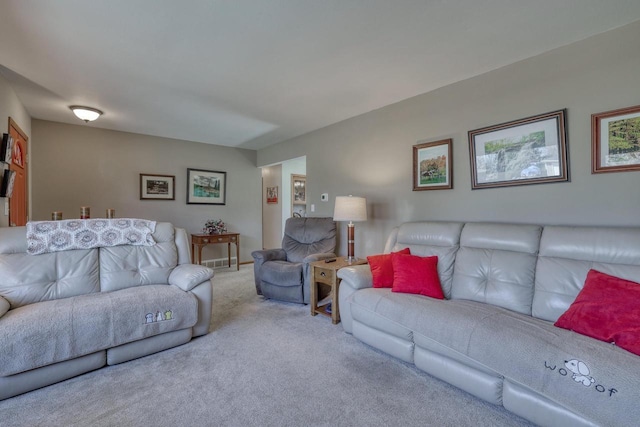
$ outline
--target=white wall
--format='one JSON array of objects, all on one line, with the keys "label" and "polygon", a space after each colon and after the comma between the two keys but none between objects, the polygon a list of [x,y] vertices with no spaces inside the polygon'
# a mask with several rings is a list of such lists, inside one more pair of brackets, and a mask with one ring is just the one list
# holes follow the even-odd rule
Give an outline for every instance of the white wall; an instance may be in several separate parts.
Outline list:
[{"label": "white wall", "polygon": [[[8,118],[11,117],[25,134],[30,138],[31,134],[31,118],[30,116],[5,78],[0,74],[0,133],[8,133]],[[0,198],[0,227],[5,227],[9,225],[8,217],[5,213],[4,207],[5,203],[8,199],[4,198]],[[7,164],[0,164],[0,177],[4,170],[9,168]],[[30,146],[27,151],[30,152]]]},{"label": "white wall", "polygon": [[[351,194],[368,198],[370,220],[356,227],[356,256],[381,252],[386,238],[393,227],[405,221],[425,220],[496,221],[549,224],[591,224],[640,226],[640,171],[591,175],[591,114],[640,104],[638,77],[640,69],[640,21],[632,24],[431,92],[382,108],[259,151],[257,166],[274,163],[296,156],[307,155],[307,203],[318,206],[315,216],[332,215],[334,196]],[[468,131],[567,107],[570,182],[471,191]],[[453,190],[412,192],[412,146],[422,140],[435,141],[453,137]],[[329,192],[331,203],[320,203],[320,195]],[[346,242],[340,242],[340,254],[346,254]],[[346,234],[345,224],[341,224],[341,236]],[[403,79],[400,74],[389,78]]]},{"label": "white wall", "polygon": [[[79,218],[80,206],[90,206],[92,217],[103,217],[107,208],[115,208],[117,217],[137,217],[170,222],[190,233],[200,233],[207,219],[223,219],[230,231],[239,232],[241,245],[240,262],[252,261],[250,252],[261,248],[262,235],[261,224],[261,182],[260,169],[255,166],[255,151],[94,128],[86,125],[72,125],[33,119],[32,157],[33,217],[36,221],[49,219],[52,211],[62,211],[65,218]],[[227,172],[226,205],[186,205],[186,177],[188,168]],[[139,173],[175,175],[175,200],[140,200]],[[226,245],[217,245],[203,250],[203,259],[226,257]]]}]

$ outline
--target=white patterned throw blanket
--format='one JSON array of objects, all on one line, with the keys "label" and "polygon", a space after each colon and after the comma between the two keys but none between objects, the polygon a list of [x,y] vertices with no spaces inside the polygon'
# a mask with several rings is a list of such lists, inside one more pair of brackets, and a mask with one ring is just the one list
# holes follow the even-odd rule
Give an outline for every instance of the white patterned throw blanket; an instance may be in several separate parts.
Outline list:
[{"label": "white patterned throw blanket", "polygon": [[156,222],[142,219],[120,218],[116,219],[78,219],[54,221],[27,222],[27,253],[33,255],[75,249],[88,249],[102,247],[125,245],[151,246],[156,244],[151,234],[155,231]]}]

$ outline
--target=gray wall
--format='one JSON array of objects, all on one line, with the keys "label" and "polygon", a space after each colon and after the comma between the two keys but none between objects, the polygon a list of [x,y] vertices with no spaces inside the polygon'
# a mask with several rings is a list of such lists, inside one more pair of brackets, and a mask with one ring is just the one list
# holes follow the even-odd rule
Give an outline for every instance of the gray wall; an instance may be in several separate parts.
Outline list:
[{"label": "gray wall", "polygon": [[[255,166],[255,151],[100,129],[85,125],[72,125],[33,119],[32,125],[31,157],[33,220],[49,220],[53,210],[62,211],[64,219],[79,218],[80,206],[91,206],[91,217],[103,217],[107,208],[115,208],[117,217],[137,217],[170,222],[192,233],[199,233],[207,220],[221,218],[227,225],[229,230],[241,233],[241,262],[251,261],[250,251],[261,248],[261,184],[260,169]],[[227,171],[227,194],[226,205],[186,205],[186,180],[187,168],[221,171]],[[175,201],[139,200],[139,173],[176,175]],[[226,246],[217,245],[211,249],[207,248],[203,253],[203,259],[226,257]]]},{"label": "gray wall", "polygon": [[[335,196],[352,194],[367,197],[369,205],[369,221],[356,225],[356,256],[380,252],[392,227],[405,221],[424,220],[500,221],[524,223],[640,226],[640,171],[592,175],[590,171],[591,151],[590,114],[640,104],[638,78],[640,71],[640,21],[632,24],[431,92],[365,114],[259,151],[257,165],[261,166],[303,155],[307,155],[308,203],[316,203],[315,216],[332,215]],[[494,189],[471,190],[467,131],[567,107],[570,182]],[[412,146],[421,140],[434,141],[453,137],[453,190],[412,192]],[[346,254],[346,224],[341,224],[340,254]],[[322,192],[329,192],[330,202],[319,201]],[[402,79],[401,75],[388,78]]]},{"label": "gray wall", "polygon": [[[280,164],[262,168],[262,178],[263,194],[262,211],[263,241],[262,245],[264,249],[280,248],[282,245],[282,218],[283,204],[287,203],[283,196],[284,190],[282,176],[282,165]],[[278,187],[278,203],[267,204],[267,187],[274,187]]]},{"label": "gray wall", "polygon": [[[8,133],[8,118],[11,117],[18,125],[23,132],[30,138],[31,132],[31,118],[13,90],[5,78],[0,74],[0,133]],[[4,227],[8,226],[8,215],[5,215],[5,204],[8,199],[4,198],[0,198],[0,227]],[[7,164],[0,164],[0,177],[4,170],[9,168]],[[29,146],[27,151],[30,152]],[[3,68],[0,65],[0,70]],[[29,179],[28,184],[31,184]]]}]

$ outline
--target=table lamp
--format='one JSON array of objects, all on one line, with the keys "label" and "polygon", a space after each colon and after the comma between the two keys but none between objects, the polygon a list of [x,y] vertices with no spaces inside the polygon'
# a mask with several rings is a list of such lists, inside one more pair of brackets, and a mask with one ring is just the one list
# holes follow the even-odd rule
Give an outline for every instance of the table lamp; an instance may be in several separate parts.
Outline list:
[{"label": "table lamp", "polygon": [[334,213],[333,217],[334,221],[349,221],[348,228],[348,255],[347,259],[349,263],[357,260],[354,255],[354,232],[355,228],[353,222],[366,221],[367,219],[366,199],[362,197],[355,197],[351,196],[336,196]]}]

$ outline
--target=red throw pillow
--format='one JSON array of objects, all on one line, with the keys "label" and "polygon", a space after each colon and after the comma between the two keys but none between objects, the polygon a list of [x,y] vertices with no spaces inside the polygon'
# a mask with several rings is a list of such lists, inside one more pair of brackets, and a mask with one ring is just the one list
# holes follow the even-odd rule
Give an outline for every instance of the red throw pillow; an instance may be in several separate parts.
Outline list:
[{"label": "red throw pillow", "polygon": [[[373,288],[391,288],[393,283],[394,277],[393,264],[392,266],[391,254],[383,254],[379,255],[368,256],[367,258],[373,277]],[[406,248],[394,253],[410,254],[410,248]]]},{"label": "red throw pillow", "polygon": [[583,288],[569,308],[556,322],[555,326],[573,331],[606,342],[610,342],[635,354],[640,355],[640,312],[637,305],[640,300],[640,284],[619,278],[594,270],[590,270],[585,281]]},{"label": "red throw pillow", "polygon": [[443,293],[437,270],[438,256],[422,257],[412,255],[392,254],[392,260],[394,276],[392,292],[398,292],[418,294],[439,299],[444,299]]}]

